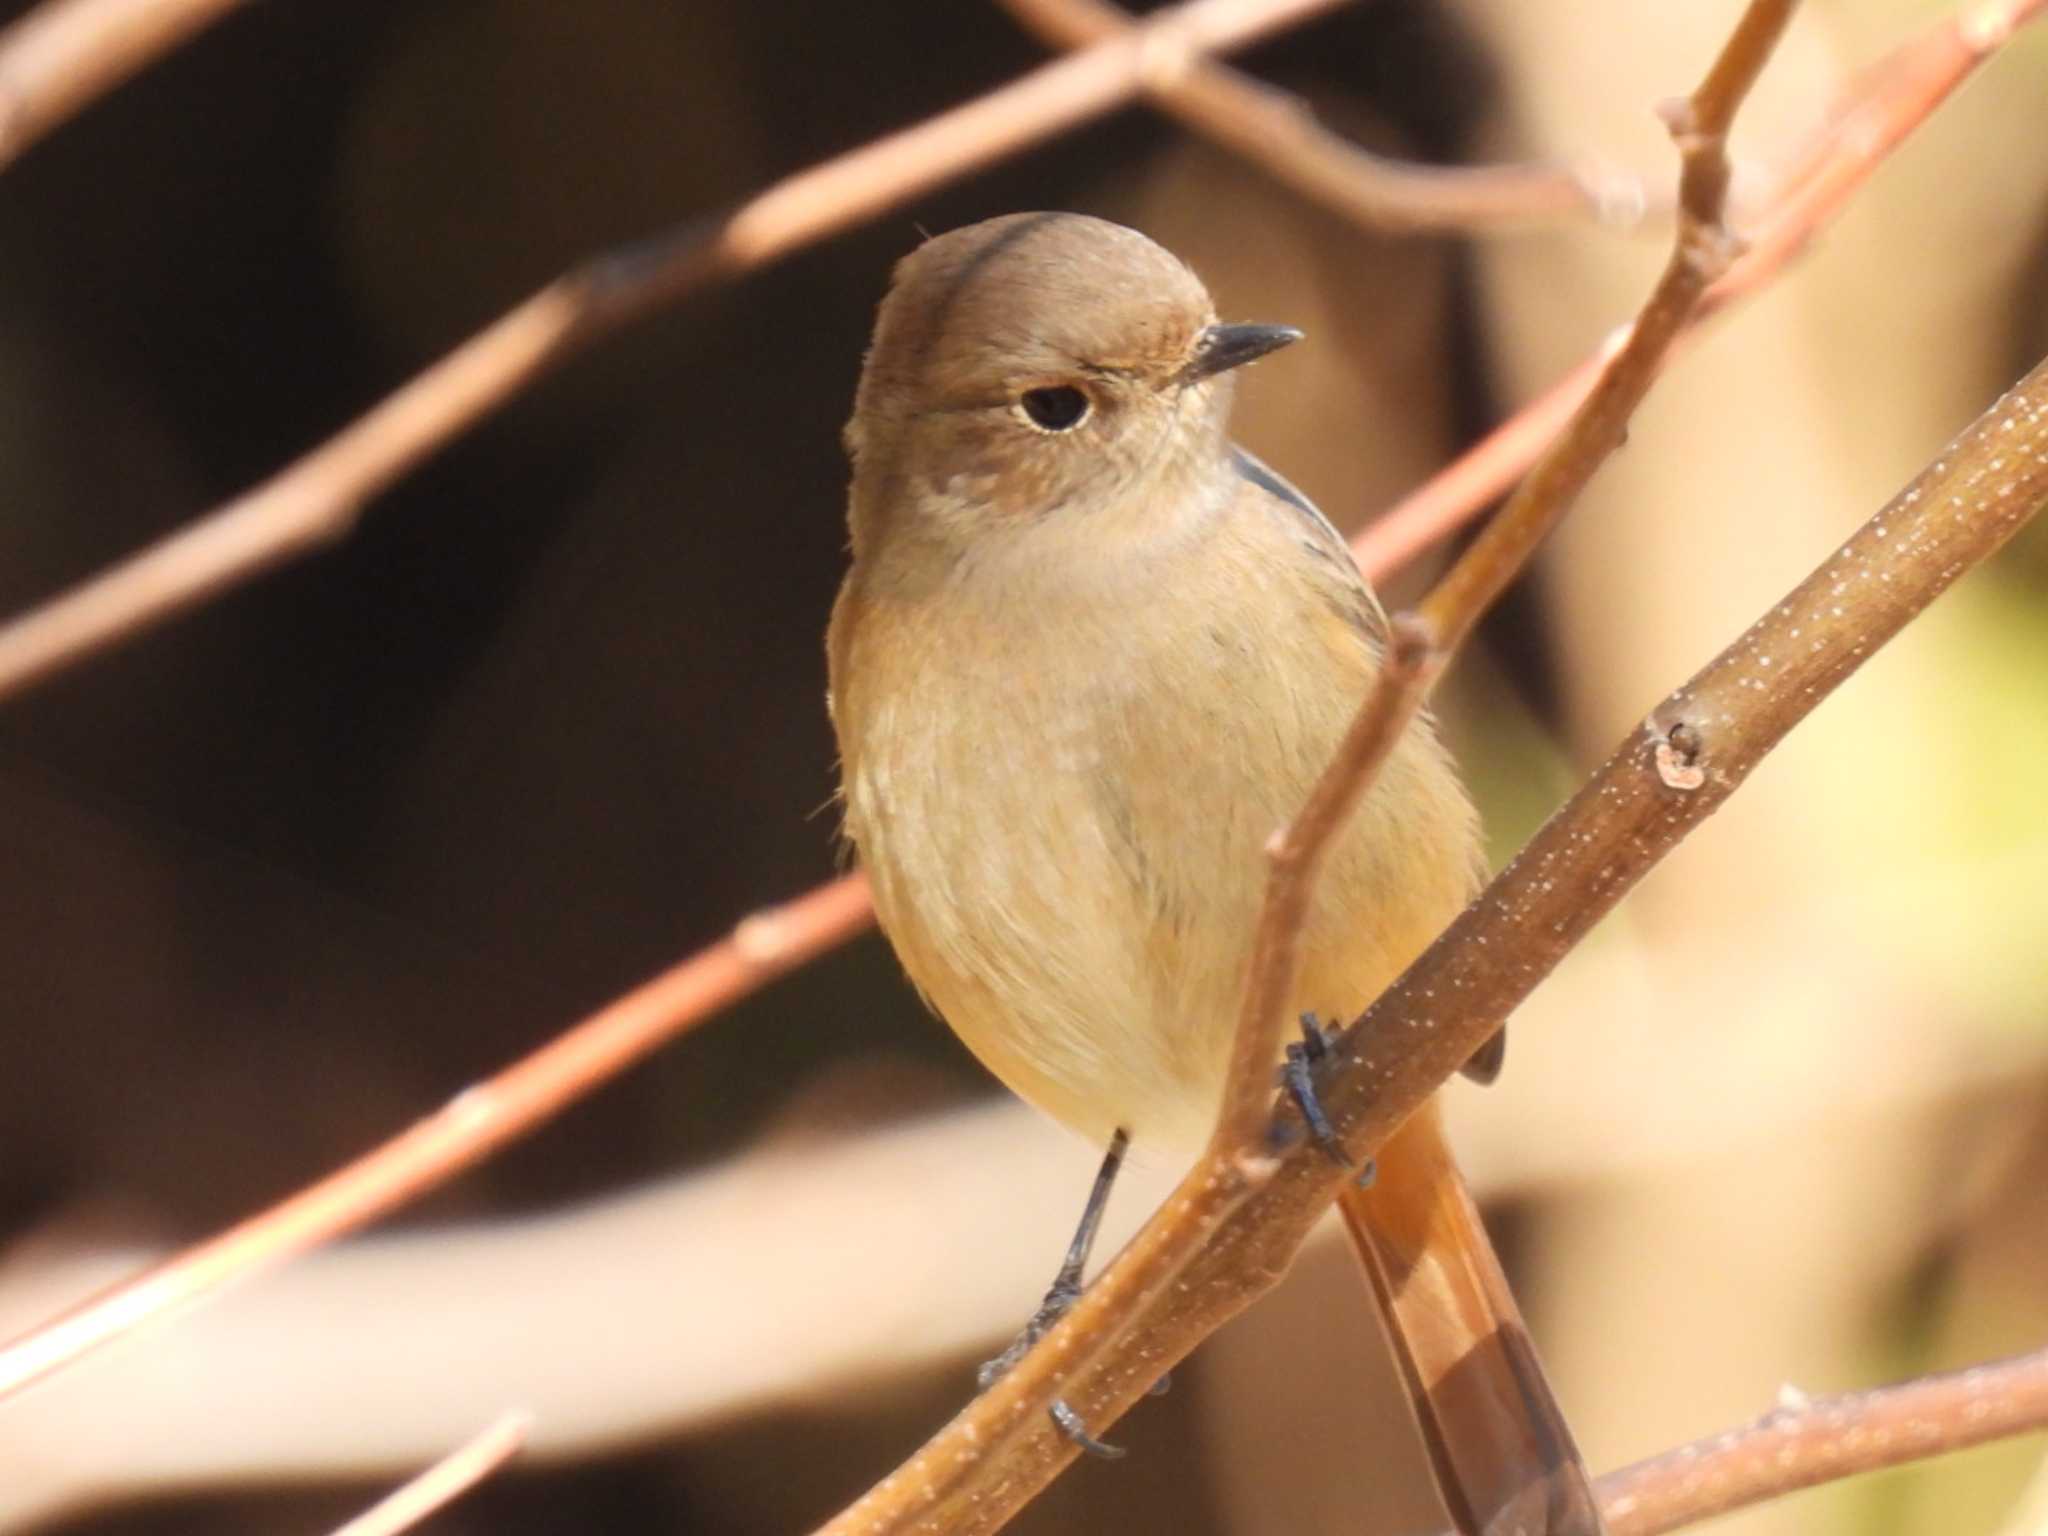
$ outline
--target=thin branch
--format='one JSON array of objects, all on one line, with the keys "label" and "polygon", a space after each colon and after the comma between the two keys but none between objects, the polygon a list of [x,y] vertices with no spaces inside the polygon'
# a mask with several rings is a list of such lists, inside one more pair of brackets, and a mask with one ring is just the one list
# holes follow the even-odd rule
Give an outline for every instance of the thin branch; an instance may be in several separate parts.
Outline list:
[{"label": "thin branch", "polygon": [[[1302,100],[1213,61],[1193,60],[1184,67],[1160,71],[1146,80],[1144,95],[1151,104],[1311,200],[1374,232],[1404,234],[1520,226],[1591,217],[1620,226],[1640,223],[1650,199],[1637,180],[1621,175],[1599,175],[1552,166],[1440,167],[1400,162],[1377,155],[1322,126]],[[1104,0],[1000,0],[1022,26],[1056,48],[1081,47],[1124,35],[1135,24],[1125,12]]]},{"label": "thin branch", "polygon": [[84,1303],[0,1348],[0,1398],[4,1398],[135,1327],[379,1217],[535,1128],[572,1102],[703,1019],[865,928],[871,917],[864,880],[853,875],[742,921],[729,936],[608,1005],[529,1055],[455,1097],[445,1107],[352,1163],[267,1210]]},{"label": "thin branch", "polygon": [[1258,1146],[1271,1116],[1273,1073],[1279,1033],[1286,1026],[1286,1006],[1299,978],[1307,913],[1326,853],[1347,824],[1448,659],[1408,614],[1391,619],[1386,652],[1373,686],[1300,812],[1269,841],[1266,883],[1221,1106],[1210,1144],[1210,1156],[1228,1160]]},{"label": "thin branch", "polygon": [[242,4],[244,0],[47,0],[0,32],[0,168],[6,167],[32,145],[92,101]]},{"label": "thin branch", "polygon": [[1237,46],[1333,7],[1338,0],[1189,0],[1112,39],[1064,57],[978,99],[789,177],[728,214],[588,264],[541,290],[407,384],[347,429],[256,488],[99,576],[0,627],[0,698],[303,551],[347,534],[365,503],[435,450],[589,342],[660,305],[759,267],[1130,100],[1146,80],[1211,50]]},{"label": "thin branch", "polygon": [[[1655,375],[1658,357],[1721,267],[1729,243],[1720,223],[1727,182],[1724,134],[1789,17],[1794,0],[1752,0],[1697,93],[1672,114],[1682,154],[1681,215],[1674,255],[1625,348],[1529,483],[1415,612],[1394,619],[1384,663],[1335,756],[1292,825],[1276,836],[1216,1132],[1199,1162],[1165,1204],[1052,1331],[904,1465],[826,1527],[827,1536],[878,1536],[913,1531],[982,1532],[997,1529],[1079,1452],[1049,1418],[1055,1400],[1065,1400],[1093,1428],[1112,1421],[1201,1337],[1271,1286],[1335,1191],[1328,1157],[1277,1153],[1270,1138],[1273,1064],[1322,854],[1343,827],[1435,675],[1620,438],[1628,415]],[[1245,1220],[1287,1190],[1311,1192],[1283,1237],[1278,1219]],[[1353,1150],[1355,1167],[1422,1101],[1433,1082]],[[1437,1082],[1492,1037],[1497,1020]],[[1254,1239],[1271,1245],[1256,1255],[1243,1249]]]},{"label": "thin branch", "polygon": [[[2048,12],[2048,0],[1972,0],[1865,72],[1848,99],[1831,112],[1827,128],[1786,174],[1748,238],[1748,248],[1703,298],[1680,345],[1708,318],[1765,287],[1804,252],[1895,148],[2021,27]],[[1626,326],[1609,337],[1595,356],[1583,362],[1452,463],[1366,525],[1353,541],[1354,555],[1369,575],[1399,568],[1473,518],[1523,476],[1599,380],[1608,362],[1630,339]]]},{"label": "thin branch", "polygon": [[1710,285],[1726,271],[1738,248],[1722,221],[1730,172],[1725,140],[1735,114],[1789,21],[1795,0],[1752,0],[1709,75],[1689,100],[1666,107],[1667,122],[1682,152],[1677,239],[1666,269],[1617,353],[1600,373],[1568,429],[1540,458],[1498,515],[1437,584],[1419,609],[1439,648],[1453,650],[1522,567],[1608,456],[1619,446],[1629,419]]},{"label": "thin branch", "polygon": [[[1750,630],[1661,705],[1435,943],[1337,1043],[1318,1088],[1350,1158],[1360,1164],[1506,1021],[1510,1013],[1633,885],[1722,803],[1784,735],[1965,571],[1997,550],[2048,501],[2048,362],[2043,362],[1962,434],[1918,478]],[[831,1536],[934,1530],[971,1534],[992,1531],[1075,1457],[1076,1449],[1045,1417],[1044,1406],[1057,1394],[1097,1432],[1141,1399],[1149,1383],[1276,1282],[1347,1176],[1317,1147],[1298,1140],[1255,1177],[1206,1157],[1062,1322],[995,1388],[972,1402],[904,1466],[823,1530]],[[1174,1255],[1190,1239],[1196,1250],[1184,1265]]]},{"label": "thin branch", "polygon": [[522,1448],[530,1428],[528,1416],[514,1411],[501,1416],[478,1435],[333,1532],[331,1536],[400,1536],[494,1473]]},{"label": "thin branch", "polygon": [[[1671,259],[1626,338],[1572,418],[1498,515],[1412,614],[1397,620],[1389,657],[1337,757],[1325,770],[1303,811],[1276,840],[1214,1149],[1254,1148],[1271,1099],[1271,1069],[1300,962],[1301,935],[1324,850],[1346,823],[1426,689],[1622,440],[1626,426],[1711,283],[1725,270],[1735,246],[1722,221],[1730,173],[1724,142],[1734,114],[1781,34],[1796,0],[1753,0],[1695,96],[1668,109],[1682,159],[1679,223]],[[1362,736],[1377,749],[1369,756],[1357,746]]]},{"label": "thin branch", "polygon": [[1791,1492],[1837,1479],[1940,1455],[2048,1426],[2048,1348],[2029,1354],[1872,1390],[1786,1404],[1746,1426],[1663,1453],[1598,1479],[1596,1490],[1611,1536],[1653,1536]]}]

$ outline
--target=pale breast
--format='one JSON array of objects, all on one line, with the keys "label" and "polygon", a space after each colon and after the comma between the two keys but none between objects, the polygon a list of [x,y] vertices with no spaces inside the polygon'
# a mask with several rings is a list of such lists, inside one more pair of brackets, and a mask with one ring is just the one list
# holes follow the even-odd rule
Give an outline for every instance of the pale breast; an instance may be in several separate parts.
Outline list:
[{"label": "pale breast", "polygon": [[[928,603],[891,611],[842,598],[831,643],[848,828],[873,881],[879,917],[916,985],[983,1061],[1019,1094],[1096,1140],[1122,1125],[1142,1143],[1199,1139],[1212,1115],[1265,872],[1262,849],[1273,830],[1297,809],[1370,681],[1371,647],[1284,524],[1240,520],[1161,571],[1151,593],[1041,607],[1000,625],[974,604]],[[1470,881],[1471,812],[1426,726],[1408,739],[1334,857],[1311,922],[1309,963],[1299,1006],[1337,1015],[1361,1007],[1461,903]]]}]

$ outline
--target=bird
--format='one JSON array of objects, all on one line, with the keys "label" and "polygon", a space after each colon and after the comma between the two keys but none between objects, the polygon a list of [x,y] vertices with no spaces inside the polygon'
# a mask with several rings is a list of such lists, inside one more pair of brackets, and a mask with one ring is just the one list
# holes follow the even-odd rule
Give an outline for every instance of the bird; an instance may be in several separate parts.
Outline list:
[{"label": "bird", "polygon": [[[1142,233],[1086,214],[1008,214],[928,239],[899,262],[878,313],[848,421],[850,566],[827,627],[828,706],[839,745],[843,831],[868,877],[879,924],[918,991],[997,1079],[1110,1154],[1039,1325],[1071,1296],[1125,1142],[1153,1155],[1200,1147],[1216,1116],[1259,902],[1266,841],[1297,812],[1376,676],[1388,622],[1340,536],[1302,492],[1227,436],[1236,371],[1302,336],[1290,326],[1222,322],[1196,273]],[[1374,1184],[1341,1199],[1447,1510],[1464,1536],[1573,1536],[1601,1530],[1585,1471],[1430,1102],[1378,1152]],[[1328,858],[1307,918],[1294,1012],[1332,1020],[1361,1012],[1470,899],[1482,875],[1478,819],[1427,711],[1407,728]],[[1497,1045],[1474,1060],[1475,1076],[1498,1070]]]}]

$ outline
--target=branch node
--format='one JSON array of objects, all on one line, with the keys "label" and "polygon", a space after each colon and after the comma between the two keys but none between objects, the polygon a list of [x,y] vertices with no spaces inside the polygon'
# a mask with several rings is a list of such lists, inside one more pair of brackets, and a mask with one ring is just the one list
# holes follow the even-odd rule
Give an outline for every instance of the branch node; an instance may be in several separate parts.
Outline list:
[{"label": "branch node", "polygon": [[1655,742],[1654,753],[1655,764],[1660,781],[1670,789],[1688,793],[1704,787],[1706,775],[1698,761],[1704,745],[1696,728],[1682,719],[1662,730],[1653,719],[1649,728]]},{"label": "branch node", "polygon": [[1704,147],[1707,139],[1700,127],[1694,100],[1686,96],[1675,96],[1661,100],[1654,105],[1653,111],[1674,141],[1681,153],[1689,155]]},{"label": "branch node", "polygon": [[1168,22],[1155,24],[1146,30],[1136,57],[1135,72],[1142,90],[1148,93],[1170,91],[1190,74],[1197,56],[1185,26]]},{"label": "branch node", "polygon": [[742,919],[730,934],[733,948],[744,961],[756,965],[769,965],[782,957],[789,947],[788,925],[781,910],[772,908],[756,912]]},{"label": "branch node", "polygon": [[1403,676],[1429,677],[1442,666],[1446,659],[1437,626],[1421,610],[1403,609],[1388,619],[1388,664]]},{"label": "branch node", "polygon": [[1220,1168],[1229,1170],[1227,1174],[1219,1172],[1211,1181],[1218,1184],[1229,1182],[1231,1194],[1258,1188],[1268,1183],[1278,1173],[1284,1159],[1280,1156],[1251,1148],[1243,1148],[1236,1151],[1226,1160],[1221,1161]]},{"label": "branch node", "polygon": [[1702,284],[1717,282],[1749,248],[1749,242],[1719,219],[1709,222],[1685,221],[1681,231],[1679,244],[1682,255]]}]

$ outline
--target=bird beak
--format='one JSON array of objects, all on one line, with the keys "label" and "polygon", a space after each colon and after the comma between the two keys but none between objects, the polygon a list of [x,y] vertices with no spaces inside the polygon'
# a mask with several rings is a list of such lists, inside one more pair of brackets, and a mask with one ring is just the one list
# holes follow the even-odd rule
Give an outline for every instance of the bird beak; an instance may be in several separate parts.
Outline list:
[{"label": "bird beak", "polygon": [[1201,333],[1192,356],[1181,371],[1180,382],[1191,384],[1237,368],[1301,339],[1304,332],[1291,326],[1258,324],[1219,324],[1211,324]]}]

